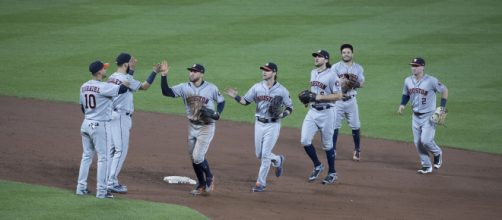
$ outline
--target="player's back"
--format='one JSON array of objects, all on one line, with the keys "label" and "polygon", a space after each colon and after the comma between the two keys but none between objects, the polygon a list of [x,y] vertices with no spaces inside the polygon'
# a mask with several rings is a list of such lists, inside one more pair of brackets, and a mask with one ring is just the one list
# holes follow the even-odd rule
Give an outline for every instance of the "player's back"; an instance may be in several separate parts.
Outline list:
[{"label": "player's back", "polygon": [[128,113],[132,113],[134,111],[133,94],[132,92],[137,91],[141,86],[141,82],[140,82],[136,80],[130,75],[117,72],[114,72],[110,77],[108,81],[108,83],[114,84],[117,85],[121,85],[124,81],[128,81],[130,84],[130,89],[129,91],[119,95],[113,99],[113,108],[118,110],[119,111],[123,111]]},{"label": "player's back", "polygon": [[111,119],[112,103],[112,97],[119,95],[118,94],[119,86],[102,82],[95,80],[90,80],[82,85],[80,91],[80,102],[84,109],[85,119],[100,121],[107,121]]}]

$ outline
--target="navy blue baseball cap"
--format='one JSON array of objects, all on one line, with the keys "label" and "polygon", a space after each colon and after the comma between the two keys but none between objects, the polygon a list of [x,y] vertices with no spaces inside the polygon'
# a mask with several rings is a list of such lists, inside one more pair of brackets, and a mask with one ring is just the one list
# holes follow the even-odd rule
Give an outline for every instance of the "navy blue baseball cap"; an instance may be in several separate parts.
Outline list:
[{"label": "navy blue baseball cap", "polygon": [[107,63],[102,63],[102,62],[98,60],[93,62],[89,65],[89,71],[93,74],[97,73],[98,72],[103,69],[107,69],[109,66],[109,64]]},{"label": "navy blue baseball cap", "polygon": [[187,68],[187,70],[192,71],[203,73],[205,73],[205,69],[203,65],[199,64],[193,64],[191,67]]},{"label": "navy blue baseball cap", "polygon": [[312,53],[312,56],[315,57],[320,56],[326,58],[324,59],[329,59],[330,55],[329,54],[326,50],[319,50],[316,52]]},{"label": "navy blue baseball cap", "polygon": [[260,66],[261,71],[262,70],[269,71],[277,72],[278,70],[278,68],[276,64],[271,62],[266,63],[264,66]]},{"label": "navy blue baseball cap", "polygon": [[123,65],[121,64],[128,63],[131,59],[131,55],[127,53],[122,53],[118,55],[116,59],[116,62],[118,66]]},{"label": "navy blue baseball cap", "polygon": [[420,57],[416,57],[415,59],[414,57],[410,63],[410,65],[426,66],[425,65],[425,61],[424,59]]}]

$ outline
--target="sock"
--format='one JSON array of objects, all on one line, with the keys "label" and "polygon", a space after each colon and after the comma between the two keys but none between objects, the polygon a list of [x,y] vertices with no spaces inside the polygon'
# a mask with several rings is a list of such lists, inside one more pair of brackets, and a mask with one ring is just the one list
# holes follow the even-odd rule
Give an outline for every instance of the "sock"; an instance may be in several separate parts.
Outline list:
[{"label": "sock", "polygon": [[306,152],[314,164],[315,167],[320,165],[321,164],[317,156],[316,151],[313,145],[312,144],[310,145],[304,146],[304,148]]},{"label": "sock", "polygon": [[325,151],[326,153],[328,163],[329,167],[329,169],[328,173],[336,173],[335,166],[335,150],[332,148],[331,150]]},{"label": "sock", "polygon": [[201,186],[205,186],[206,184],[204,176],[204,172],[201,164],[198,164],[192,163],[194,170],[198,180],[199,187]]},{"label": "sock", "polygon": [[360,152],[360,129],[356,129],[358,130],[352,130],[352,134],[355,146],[355,150],[358,152]]},{"label": "sock", "polygon": [[337,129],[334,130],[333,139],[333,147],[335,151],[336,149],[336,145],[337,141],[338,133],[339,130]]},{"label": "sock", "polygon": [[212,178],[213,176],[210,170],[208,163],[209,162],[205,159],[203,163],[201,163],[203,171],[204,171],[206,178],[206,180],[209,176],[210,177]]}]

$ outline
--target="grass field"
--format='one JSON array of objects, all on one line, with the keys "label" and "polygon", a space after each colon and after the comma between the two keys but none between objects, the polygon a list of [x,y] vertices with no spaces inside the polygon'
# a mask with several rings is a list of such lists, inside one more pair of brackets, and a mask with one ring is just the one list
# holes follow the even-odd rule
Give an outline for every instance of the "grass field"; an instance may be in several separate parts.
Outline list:
[{"label": "grass field", "polygon": [[93,196],[75,196],[73,192],[49,187],[5,181],[0,180],[0,219],[102,219],[196,219],[207,219],[206,217],[195,211],[183,206],[133,200],[116,198],[114,199],[97,199]]},{"label": "grass field", "polygon": [[[313,60],[310,53],[320,48],[328,49],[337,62],[339,45],[348,42],[355,46],[355,60],[365,67],[366,88],[361,89],[358,97],[363,136],[412,141],[410,107],[405,116],[397,116],[395,112],[399,104],[403,80],[411,72],[408,63],[412,56],[423,56],[427,63],[426,70],[440,79],[450,90],[448,128],[438,128],[437,142],[441,145],[502,154],[502,132],[501,89],[502,80],[500,64],[502,47],[502,2],[494,0],[447,0],[399,1],[395,0],[317,1],[284,0],[280,1],[202,1],[190,0],[152,1],[95,1],[91,0],[57,1],[25,1],[1,0],[0,56],[2,61],[0,68],[0,94],[77,103],[79,86],[91,76],[87,71],[88,64],[96,58],[112,63],[119,52],[128,51],[139,59],[136,79],[145,80],[153,63],[167,58],[171,66],[170,78],[171,86],[187,80],[186,67],[196,62],[204,64],[207,70],[206,79],[218,85],[222,89],[230,86],[238,88],[242,94],[253,84],[260,80],[258,66],[272,60],[279,65],[279,81],[288,88],[295,102],[295,113],[282,124],[291,127],[300,127],[306,110],[296,99],[296,94],[307,87]],[[135,105],[140,110],[181,114],[184,109],[180,101],[161,97],[158,78],[150,91],[135,94]],[[223,116],[225,120],[252,122],[254,107],[241,107],[229,98]],[[343,133],[349,132],[345,125]]]}]

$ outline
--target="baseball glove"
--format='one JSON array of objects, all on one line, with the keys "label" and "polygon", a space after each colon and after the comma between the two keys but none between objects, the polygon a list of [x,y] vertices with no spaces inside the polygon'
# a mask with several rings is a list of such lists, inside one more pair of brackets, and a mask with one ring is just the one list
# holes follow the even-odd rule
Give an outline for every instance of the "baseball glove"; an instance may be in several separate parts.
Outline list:
[{"label": "baseball glove", "polygon": [[298,96],[300,101],[306,106],[311,102],[315,102],[316,98],[316,94],[309,91],[310,90],[305,90],[301,92],[300,92]]},{"label": "baseball glove", "polygon": [[192,114],[188,116],[190,120],[199,121],[203,118],[201,109],[203,108],[203,102],[201,97],[199,96],[191,96],[186,98],[189,109],[190,112]]},{"label": "baseball glove", "polygon": [[349,73],[343,75],[342,87],[342,92],[345,93],[350,90],[357,88],[361,85],[360,84],[358,80],[358,76],[354,74]]},{"label": "baseball glove", "polygon": [[430,120],[434,123],[440,125],[445,125],[446,119],[446,117],[448,113],[446,109],[446,108],[441,107],[437,107],[433,115],[432,115]]},{"label": "baseball glove", "polygon": [[211,109],[206,107],[202,107],[201,112],[202,118],[211,118],[215,120],[218,120],[220,117],[219,113],[214,111],[214,110]]},{"label": "baseball glove", "polygon": [[283,97],[281,96],[275,96],[270,102],[270,104],[268,110],[269,113],[272,118],[279,118],[285,109],[285,105],[283,103]]}]

